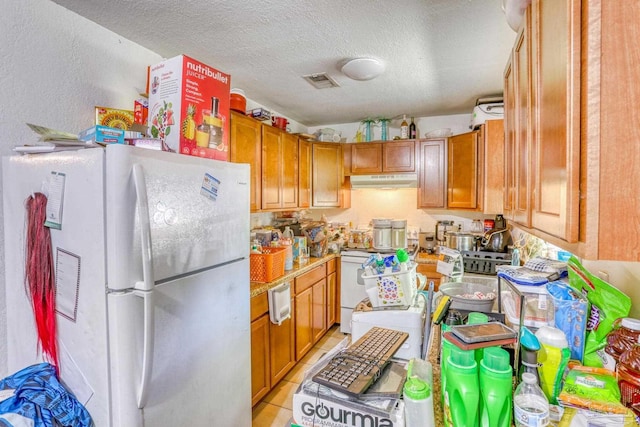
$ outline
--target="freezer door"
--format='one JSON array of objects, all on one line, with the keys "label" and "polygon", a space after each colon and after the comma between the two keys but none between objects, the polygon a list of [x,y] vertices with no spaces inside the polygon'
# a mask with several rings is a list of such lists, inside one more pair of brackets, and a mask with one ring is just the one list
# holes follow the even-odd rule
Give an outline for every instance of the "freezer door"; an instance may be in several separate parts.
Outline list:
[{"label": "freezer door", "polygon": [[[39,353],[33,311],[24,286],[26,215],[25,201],[34,192],[43,192],[49,195],[49,203],[55,203],[52,183],[59,183],[61,214],[61,229],[51,229],[51,241],[56,284],[56,318],[61,379],[87,408],[98,426],[109,425],[109,402],[107,329],[104,203],[104,150],[96,148],[55,153],[3,157],[4,254],[5,260],[8,373],[13,373],[29,365],[43,361]],[[64,175],[64,184],[58,181]]]},{"label": "freezer door", "polygon": [[153,291],[155,319],[153,366],[146,405],[140,410],[136,404],[142,370],[143,314],[143,299],[134,293],[111,293],[108,298],[113,407],[113,425],[133,427],[143,426],[251,426],[250,357],[250,329],[248,260],[242,260],[227,265],[156,286]]},{"label": "freezer door", "polygon": [[[161,283],[214,266],[242,258],[249,258],[249,166],[121,145],[111,145],[106,148],[106,189],[107,257],[108,285],[113,291],[131,288],[143,278],[143,261],[147,256],[152,260],[153,282]],[[141,171],[143,188],[136,189],[146,194],[146,201],[142,204],[136,194],[134,170]],[[144,248],[142,243],[147,231],[149,235],[150,248]],[[144,222],[148,217],[148,227]]]}]

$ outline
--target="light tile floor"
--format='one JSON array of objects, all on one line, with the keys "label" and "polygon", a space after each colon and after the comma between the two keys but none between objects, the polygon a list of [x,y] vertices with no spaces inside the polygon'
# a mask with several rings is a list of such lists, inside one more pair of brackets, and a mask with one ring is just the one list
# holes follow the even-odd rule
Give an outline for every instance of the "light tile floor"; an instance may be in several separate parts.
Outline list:
[{"label": "light tile floor", "polygon": [[253,427],[289,427],[292,416],[292,406],[293,396],[298,386],[301,382],[307,369],[311,367],[324,354],[335,347],[339,343],[347,336],[339,331],[339,324],[331,328],[323,337],[285,377],[285,378],[276,385],[267,396],[253,408]]}]

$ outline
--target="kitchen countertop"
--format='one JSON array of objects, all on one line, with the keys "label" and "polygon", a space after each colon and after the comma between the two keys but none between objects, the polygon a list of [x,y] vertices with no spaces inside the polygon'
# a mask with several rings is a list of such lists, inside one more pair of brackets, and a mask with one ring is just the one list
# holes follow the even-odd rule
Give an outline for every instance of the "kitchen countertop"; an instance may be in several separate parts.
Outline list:
[{"label": "kitchen countertop", "polygon": [[419,264],[437,264],[438,258],[439,260],[439,255],[435,253],[431,254],[424,252],[418,252],[415,258],[415,262]]},{"label": "kitchen countertop", "polygon": [[293,280],[297,276],[302,274],[334,258],[339,257],[339,254],[328,254],[325,256],[320,258],[310,257],[308,262],[304,265],[300,265],[296,262],[294,262],[292,270],[286,271],[284,275],[273,281],[264,283],[260,282],[250,282],[250,297],[252,298],[266,292],[270,289],[279,285],[285,282]]}]

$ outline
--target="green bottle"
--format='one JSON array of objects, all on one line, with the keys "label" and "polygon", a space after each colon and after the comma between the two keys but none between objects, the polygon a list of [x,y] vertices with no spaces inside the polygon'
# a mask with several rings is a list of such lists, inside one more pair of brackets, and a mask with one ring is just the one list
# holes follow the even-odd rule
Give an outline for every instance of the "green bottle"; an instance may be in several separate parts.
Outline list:
[{"label": "green bottle", "polygon": [[456,346],[452,346],[448,360],[446,372],[446,387],[444,399],[444,420],[445,426],[466,427],[478,427],[478,410],[480,393],[479,389],[478,368],[473,350],[462,350]]},{"label": "green bottle", "polygon": [[507,427],[511,426],[512,409],[512,377],[513,371],[510,365],[510,357],[507,351],[499,347],[489,347],[484,349],[484,354],[480,366],[479,373],[480,395],[479,411],[480,427]]}]

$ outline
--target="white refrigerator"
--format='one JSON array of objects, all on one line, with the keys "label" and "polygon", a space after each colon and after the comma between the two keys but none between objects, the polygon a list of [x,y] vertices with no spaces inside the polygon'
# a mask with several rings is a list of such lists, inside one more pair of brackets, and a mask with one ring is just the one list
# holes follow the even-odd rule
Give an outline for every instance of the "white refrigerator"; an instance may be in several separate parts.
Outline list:
[{"label": "white refrigerator", "polygon": [[48,195],[48,219],[52,222],[51,236],[56,289],[56,314],[61,380],[87,408],[97,426],[131,427],[144,426],[251,426],[251,387],[249,285],[249,166],[120,145],[54,153],[3,157],[3,186],[9,374],[43,360],[38,350],[34,317],[24,286],[26,214],[25,201],[35,191]]}]

